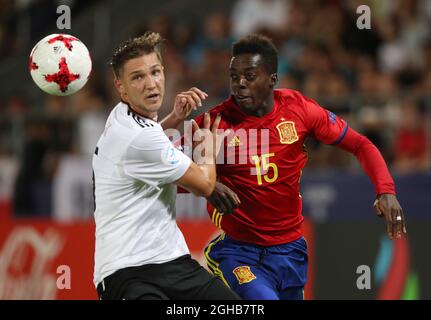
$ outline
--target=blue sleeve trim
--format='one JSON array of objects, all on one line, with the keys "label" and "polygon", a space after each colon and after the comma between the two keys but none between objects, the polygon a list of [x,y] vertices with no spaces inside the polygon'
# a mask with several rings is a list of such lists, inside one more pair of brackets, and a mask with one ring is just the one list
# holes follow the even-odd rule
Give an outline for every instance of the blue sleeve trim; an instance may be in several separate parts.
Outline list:
[{"label": "blue sleeve trim", "polygon": [[331,145],[336,145],[340,143],[342,141],[346,134],[349,127],[347,123],[346,124],[346,125],[338,140]]}]

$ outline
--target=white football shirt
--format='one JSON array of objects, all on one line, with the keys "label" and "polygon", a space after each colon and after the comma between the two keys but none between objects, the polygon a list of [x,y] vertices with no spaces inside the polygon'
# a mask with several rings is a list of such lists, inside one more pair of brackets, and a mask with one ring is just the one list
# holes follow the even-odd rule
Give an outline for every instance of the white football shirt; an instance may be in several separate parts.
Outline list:
[{"label": "white football shirt", "polygon": [[93,159],[96,236],[94,282],[96,286],[106,277],[122,268],[153,263],[165,263],[190,252],[175,219],[176,181],[184,175],[191,163],[191,159],[174,147],[157,122],[137,115],[124,103],[119,103],[112,111],[106,122],[105,130],[98,141]]}]

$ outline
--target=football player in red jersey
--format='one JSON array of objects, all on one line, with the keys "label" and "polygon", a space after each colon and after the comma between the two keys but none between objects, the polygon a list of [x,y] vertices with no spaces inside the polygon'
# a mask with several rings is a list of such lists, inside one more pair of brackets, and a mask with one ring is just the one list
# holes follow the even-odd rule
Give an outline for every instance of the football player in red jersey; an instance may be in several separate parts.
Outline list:
[{"label": "football player in red jersey", "polygon": [[[208,267],[244,299],[303,299],[303,289],[306,282],[308,256],[306,244],[301,232],[302,214],[302,204],[299,188],[300,175],[307,161],[307,154],[303,147],[305,137],[312,136],[326,144],[334,145],[355,155],[374,185],[376,196],[374,207],[378,215],[386,218],[388,238],[399,238],[406,231],[403,211],[396,197],[394,183],[383,158],[377,148],[365,137],[352,130],[345,121],[297,91],[286,89],[274,89],[277,81],[277,50],[269,38],[259,35],[251,35],[234,42],[230,70],[231,97],[209,111],[212,119],[221,114],[220,129],[231,129],[235,132],[256,130],[269,133],[269,143],[257,143],[257,148],[241,147],[252,140],[240,134],[228,139],[226,155],[223,163],[217,165],[218,182],[215,190],[208,200],[208,211],[213,222],[223,230],[222,234],[211,242],[205,250]],[[226,161],[232,147],[240,156],[246,151],[246,163]],[[197,125],[201,125],[203,116],[196,118]]]}]

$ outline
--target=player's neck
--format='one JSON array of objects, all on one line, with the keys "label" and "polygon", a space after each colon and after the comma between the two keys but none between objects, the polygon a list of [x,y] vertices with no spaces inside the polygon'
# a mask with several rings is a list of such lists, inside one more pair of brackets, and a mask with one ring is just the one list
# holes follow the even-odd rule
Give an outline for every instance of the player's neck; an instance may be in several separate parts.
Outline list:
[{"label": "player's neck", "polygon": [[142,117],[150,119],[154,121],[157,121],[158,116],[157,112],[145,112],[138,109],[128,102],[122,99],[121,101],[126,104],[127,104],[130,110],[136,114]]},{"label": "player's neck", "polygon": [[248,110],[242,110],[245,112],[250,115],[258,117],[260,117],[260,118],[266,115],[267,114],[271,113],[274,107],[274,99],[273,95],[269,95],[271,96],[260,105],[257,109],[252,111]]}]

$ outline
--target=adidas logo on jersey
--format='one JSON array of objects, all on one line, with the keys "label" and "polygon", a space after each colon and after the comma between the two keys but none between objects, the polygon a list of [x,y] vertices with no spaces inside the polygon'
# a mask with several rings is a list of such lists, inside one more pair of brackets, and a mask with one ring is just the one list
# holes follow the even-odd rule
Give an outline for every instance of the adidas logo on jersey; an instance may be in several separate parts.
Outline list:
[{"label": "adidas logo on jersey", "polygon": [[237,147],[242,145],[238,136],[234,136],[230,142],[228,144],[229,147]]}]

